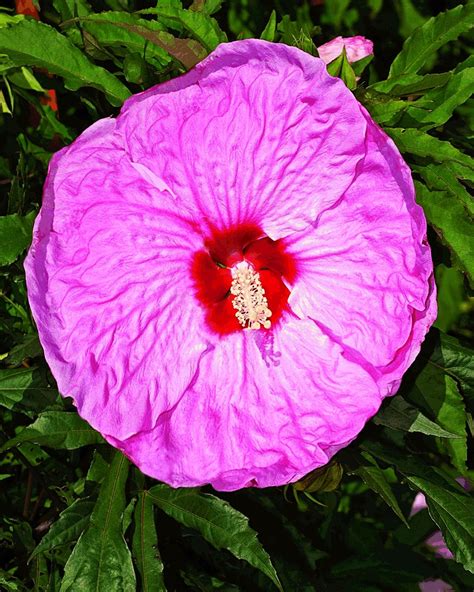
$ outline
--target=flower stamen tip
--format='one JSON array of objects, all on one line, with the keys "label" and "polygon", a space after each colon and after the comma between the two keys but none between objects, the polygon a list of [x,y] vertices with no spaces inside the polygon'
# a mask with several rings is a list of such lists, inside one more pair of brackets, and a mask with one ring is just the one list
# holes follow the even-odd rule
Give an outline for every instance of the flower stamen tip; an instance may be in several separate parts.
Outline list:
[{"label": "flower stamen tip", "polygon": [[243,261],[232,268],[232,281],[230,292],[234,296],[232,304],[234,309],[236,310],[235,315],[240,324],[245,328],[257,330],[261,328],[269,329],[272,321],[268,320],[272,313],[268,306],[268,302],[260,280],[260,275],[247,262]]}]

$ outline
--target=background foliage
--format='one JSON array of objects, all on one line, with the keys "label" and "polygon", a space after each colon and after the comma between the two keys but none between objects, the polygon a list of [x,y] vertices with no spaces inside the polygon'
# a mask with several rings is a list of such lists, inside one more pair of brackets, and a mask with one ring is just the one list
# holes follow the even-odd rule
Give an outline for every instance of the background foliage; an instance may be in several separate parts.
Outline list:
[{"label": "background foliage", "polygon": [[[440,577],[458,591],[474,589],[474,506],[472,498],[454,479],[460,475],[473,477],[472,445],[474,398],[473,326],[474,234],[472,230],[474,165],[467,152],[473,137],[473,3],[420,0],[315,0],[311,3],[286,0],[212,0],[140,2],[132,0],[41,0],[41,4],[21,0],[0,11],[0,370],[1,448],[0,589],[8,591],[209,591],[412,591],[424,579]],[[219,494],[209,489],[175,490],[145,477],[79,418],[70,402],[61,398],[45,362],[26,299],[22,262],[41,199],[41,190],[50,156],[98,118],[115,114],[126,96],[186,71],[223,41],[254,36],[287,43],[317,55],[317,46],[337,35],[363,34],[375,41],[375,60],[354,65],[359,81],[347,63],[333,64],[333,73],[340,75],[397,144],[413,170],[419,202],[426,212],[439,292],[439,317],[396,397],[387,402],[352,446],[340,452],[332,463],[292,487]],[[440,528],[456,560],[438,559],[423,541]],[[417,491],[425,493],[429,508],[410,517],[410,507]]]}]

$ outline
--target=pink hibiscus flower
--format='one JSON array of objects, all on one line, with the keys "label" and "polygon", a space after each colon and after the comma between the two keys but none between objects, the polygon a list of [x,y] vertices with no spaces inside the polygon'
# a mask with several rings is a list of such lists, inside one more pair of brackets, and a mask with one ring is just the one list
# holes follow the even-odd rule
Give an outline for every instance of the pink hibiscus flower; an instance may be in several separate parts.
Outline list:
[{"label": "pink hibiscus flower", "polygon": [[346,37],[339,36],[335,38],[317,48],[319,56],[326,64],[328,64],[340,56],[344,48],[346,49],[346,53],[349,63],[353,63],[373,54],[373,42],[370,40],[362,36]]},{"label": "pink hibiscus flower", "polygon": [[81,415],[149,475],[178,487],[210,483],[219,490],[290,483],[327,462],[335,452],[355,438],[386,396],[394,394],[435,316],[435,298],[431,258],[423,213],[415,202],[411,174],[392,141],[380,130],[341,81],[328,75],[323,62],[295,48],[252,39],[219,46],[210,56],[186,74],[128,99],[117,118],[98,121],[52,160],[26,266],[29,297],[45,354],[62,394],[72,397]]}]

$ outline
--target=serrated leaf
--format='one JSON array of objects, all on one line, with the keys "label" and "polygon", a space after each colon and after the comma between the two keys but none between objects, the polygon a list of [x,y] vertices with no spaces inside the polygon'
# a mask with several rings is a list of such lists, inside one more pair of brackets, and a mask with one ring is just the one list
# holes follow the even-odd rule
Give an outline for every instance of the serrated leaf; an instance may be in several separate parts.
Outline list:
[{"label": "serrated leaf", "polygon": [[0,217],[0,266],[4,265],[8,265],[14,262],[27,247],[31,243],[31,239],[33,224],[36,216],[36,212],[30,212],[24,217],[14,214]]},{"label": "serrated leaf", "polygon": [[64,78],[66,87],[72,90],[85,86],[93,87],[103,92],[112,105],[120,106],[130,94],[129,90],[113,75],[105,69],[90,62],[85,55],[64,36],[48,25],[34,20],[26,19],[0,29],[0,53],[6,53],[17,66],[33,66],[46,69],[50,73],[55,74]]},{"label": "serrated leaf", "polygon": [[429,158],[436,162],[443,163],[453,163],[459,165],[464,168],[459,173],[462,178],[470,179],[474,180],[474,159],[454,147],[450,142],[441,140],[422,131],[415,129],[387,128],[385,131],[395,142],[397,146],[402,153],[406,153],[425,158]]},{"label": "serrated leaf", "polygon": [[429,514],[440,529],[447,545],[458,562],[467,570],[474,573],[474,501],[472,497],[451,491],[427,480],[416,476],[407,476],[407,481],[424,494],[427,502]]},{"label": "serrated leaf", "polygon": [[417,29],[413,33],[405,42],[402,50],[395,58],[390,69],[389,78],[403,74],[418,72],[435,52],[446,43],[456,39],[462,34],[470,30],[474,25],[474,4],[470,3],[466,6],[458,6],[429,19],[426,23]]},{"label": "serrated leaf", "polygon": [[422,183],[415,181],[417,201],[423,208],[430,223],[436,231],[440,238],[450,249],[454,255],[455,260],[468,275],[472,283],[474,276],[474,233],[472,232],[473,224],[461,202],[452,198],[452,194],[447,191],[437,191],[431,190]]},{"label": "serrated leaf", "polygon": [[438,437],[452,439],[458,439],[463,437],[456,432],[451,432],[442,428],[436,423],[427,418],[420,410],[406,401],[399,395],[391,400],[373,419],[374,423],[378,425],[382,425],[394,429],[409,432],[416,432]]},{"label": "serrated leaf", "polygon": [[49,530],[43,537],[31,555],[30,560],[41,553],[54,550],[57,547],[68,544],[77,540],[89,523],[91,513],[94,507],[94,502],[87,500],[76,500],[73,504],[61,512],[60,516],[52,525]]},{"label": "serrated leaf", "polygon": [[259,39],[261,39],[273,42],[275,40],[276,30],[276,11],[272,10],[267,24],[261,34]]},{"label": "serrated leaf", "polygon": [[384,473],[375,460],[369,454],[365,457],[369,462],[354,469],[352,472],[356,474],[365,482],[368,487],[378,494],[400,519],[404,524],[408,526],[406,519],[401,510],[397,500],[393,492],[390,484],[387,480]]},{"label": "serrated leaf", "polygon": [[114,457],[107,475],[101,487],[98,498],[91,516],[89,527],[84,531],[75,547],[66,564],[60,592],[74,592],[78,590],[101,592],[136,592],[136,582],[130,553],[122,534],[122,516],[126,505],[125,488],[129,467],[128,461],[121,453],[117,452]]},{"label": "serrated leaf", "polygon": [[[450,119],[455,109],[467,101],[472,95],[474,88],[474,67],[466,68],[452,75],[444,86],[430,90],[423,98],[408,105],[406,127],[413,127],[408,118],[412,119],[416,124],[416,126],[425,131],[442,125]],[[400,123],[401,127],[405,127],[405,121],[401,119]]]},{"label": "serrated leaf", "polygon": [[405,74],[372,84],[368,89],[374,91],[381,93],[389,94],[396,97],[414,95],[423,95],[429,90],[445,85],[453,74],[451,71],[444,73],[432,73],[424,75],[412,74]]},{"label": "serrated leaf", "polygon": [[158,542],[154,517],[154,510],[152,502],[147,492],[140,492],[134,514],[134,524],[135,528],[133,536],[132,549],[133,555],[141,577],[141,590],[144,592],[166,592],[163,576],[163,564],[159,553]]},{"label": "serrated leaf", "polygon": [[198,12],[176,8],[159,4],[157,8],[151,8],[140,11],[141,14],[154,14],[159,19],[170,20],[178,23],[205,47],[208,51],[212,51],[221,43],[227,41],[226,34],[220,28],[216,20],[202,12]]},{"label": "serrated leaf", "polygon": [[26,427],[16,436],[7,441],[0,449],[0,451],[5,451],[21,443],[27,442],[31,442],[48,447],[72,450],[88,445],[104,443],[99,433],[92,428],[74,412],[48,411],[39,415],[34,423]]},{"label": "serrated leaf", "polygon": [[281,591],[282,589],[278,576],[267,553],[259,542],[255,531],[249,526],[247,517],[236,510],[226,502],[215,496],[208,494],[203,494],[191,489],[183,489],[175,490],[165,485],[157,485],[149,490],[148,494],[156,505],[176,520],[187,526],[198,530],[206,540],[218,549],[228,549],[236,558],[244,560],[270,578]]},{"label": "serrated leaf", "polygon": [[144,59],[156,67],[160,64],[165,65],[170,62],[170,56],[188,68],[193,67],[207,55],[205,48],[193,39],[179,39],[164,30],[161,24],[139,18],[135,15],[122,12],[115,12],[111,11],[94,15],[80,20],[85,28],[104,46],[125,46],[131,51],[137,52],[143,55]]},{"label": "serrated leaf", "polygon": [[452,551],[457,561],[464,565],[465,569],[474,572],[474,499],[464,491],[462,487],[438,468],[431,467],[422,461],[404,452],[380,443],[366,440],[362,444],[362,448],[383,461],[394,466],[416,490],[420,491],[425,495],[431,517],[441,530],[449,549]]},{"label": "serrated leaf", "polygon": [[457,172],[462,177],[463,175],[469,177],[474,173],[468,167],[454,163],[447,162],[436,165],[430,164],[423,167],[414,167],[414,169],[423,179],[429,188],[435,190],[447,190],[451,195],[452,200],[461,203],[466,210],[466,214],[473,218],[474,216],[474,201],[471,195],[457,179]]},{"label": "serrated leaf", "polygon": [[205,0],[201,1],[201,11],[208,15],[211,15],[218,11],[221,7],[224,0]]}]

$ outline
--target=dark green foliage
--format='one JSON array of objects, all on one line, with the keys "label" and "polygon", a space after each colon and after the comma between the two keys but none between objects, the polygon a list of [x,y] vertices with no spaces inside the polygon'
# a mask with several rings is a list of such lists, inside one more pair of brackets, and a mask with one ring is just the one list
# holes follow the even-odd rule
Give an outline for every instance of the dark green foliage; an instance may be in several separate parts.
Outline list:
[{"label": "dark green foliage", "polygon": [[[454,480],[462,474],[474,481],[473,451],[474,373],[473,349],[474,209],[471,192],[474,181],[474,162],[468,154],[473,135],[474,62],[471,53],[474,6],[472,2],[413,0],[327,0],[323,3],[261,0],[164,0],[140,2],[133,0],[41,0],[41,22],[14,13],[12,7],[0,10],[0,337],[1,482],[0,493],[0,590],[13,591],[207,591],[234,592],[261,591],[412,592],[424,578],[443,578],[457,591],[474,590],[474,499]],[[22,260],[31,239],[32,226],[41,201],[41,190],[51,154],[71,141],[97,119],[114,114],[127,96],[185,72],[226,39],[253,37],[292,44],[316,56],[318,45],[337,35],[363,34],[375,41],[375,57],[351,65],[344,54],[328,68],[333,75],[340,76],[397,145],[413,171],[418,199],[427,217],[438,286],[439,317],[396,397],[386,402],[358,439],[337,455],[331,465],[314,472],[293,487],[219,494],[206,489],[174,490],[145,477],[79,417],[70,401],[60,397],[43,355],[27,302]],[[456,560],[437,559],[423,541],[439,528]],[[412,516],[410,507],[417,492],[425,494],[428,508]],[[59,109],[48,99],[47,90],[55,90]]]}]

